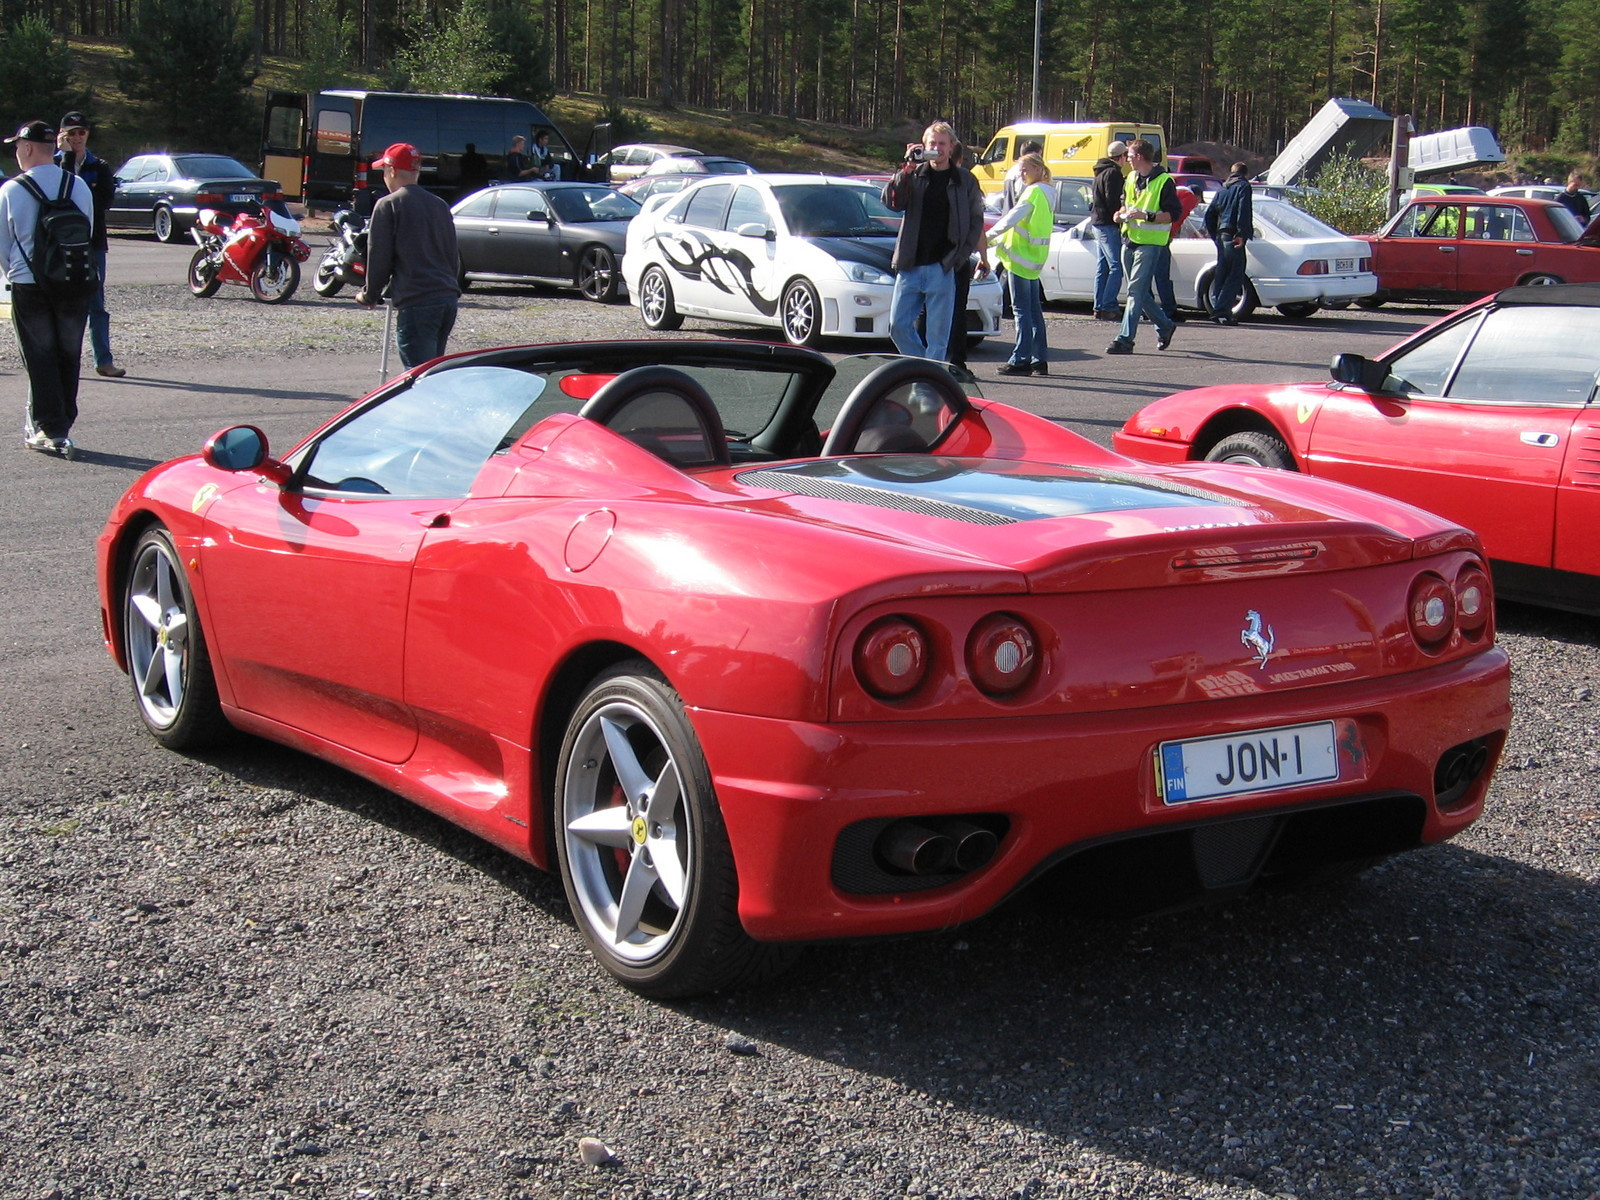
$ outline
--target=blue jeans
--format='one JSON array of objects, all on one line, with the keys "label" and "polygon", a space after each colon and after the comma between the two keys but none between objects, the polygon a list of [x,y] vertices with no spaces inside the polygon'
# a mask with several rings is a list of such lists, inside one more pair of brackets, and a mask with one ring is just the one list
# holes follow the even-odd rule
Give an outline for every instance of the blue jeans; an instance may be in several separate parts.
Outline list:
[{"label": "blue jeans", "polygon": [[457,301],[452,300],[446,303],[411,306],[396,309],[396,342],[402,364],[409,369],[443,355],[457,316]]},{"label": "blue jeans", "polygon": [[1210,290],[1210,302],[1213,316],[1230,316],[1242,293],[1246,276],[1247,247],[1234,248],[1232,238],[1216,238],[1217,262]]},{"label": "blue jeans", "polygon": [[1116,225],[1091,225],[1096,240],[1097,256],[1094,289],[1094,307],[1097,312],[1116,309],[1124,275],[1121,259],[1121,233]]},{"label": "blue jeans", "polygon": [[95,365],[99,367],[112,365],[114,359],[109,338],[109,315],[105,300],[105,286],[107,262],[107,251],[103,249],[94,249],[93,258],[100,279],[90,299],[88,314],[88,327]]},{"label": "blue jeans", "polygon": [[[891,336],[899,353],[942,361],[946,359],[954,304],[955,282],[954,272],[936,263],[904,270],[896,274],[891,305]],[[926,343],[917,331],[916,319],[926,307]]]},{"label": "blue jeans", "polygon": [[1141,316],[1152,322],[1162,336],[1169,336],[1176,325],[1159,306],[1153,294],[1154,275],[1161,261],[1164,246],[1151,244],[1129,243],[1124,247],[1124,268],[1129,280],[1128,298],[1117,340],[1133,345]]},{"label": "blue jeans", "polygon": [[1042,280],[1025,278],[1012,273],[1011,282],[1017,339],[1009,361],[1013,364],[1025,365],[1044,362],[1049,358],[1042,304]]}]

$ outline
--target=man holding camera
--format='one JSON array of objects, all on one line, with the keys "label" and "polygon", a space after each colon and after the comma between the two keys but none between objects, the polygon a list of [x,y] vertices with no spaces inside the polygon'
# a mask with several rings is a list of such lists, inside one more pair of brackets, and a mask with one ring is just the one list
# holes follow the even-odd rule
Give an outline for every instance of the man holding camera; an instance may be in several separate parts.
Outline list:
[{"label": "man holding camera", "polygon": [[[891,210],[905,213],[890,264],[895,273],[890,332],[897,349],[904,354],[946,361],[956,293],[956,267],[978,252],[980,278],[989,268],[984,232],[982,194],[974,175],[954,161],[958,141],[950,124],[938,120],[927,127],[921,144],[907,144],[905,160],[883,189],[882,200]],[[916,330],[917,317],[926,309],[926,343]]]}]

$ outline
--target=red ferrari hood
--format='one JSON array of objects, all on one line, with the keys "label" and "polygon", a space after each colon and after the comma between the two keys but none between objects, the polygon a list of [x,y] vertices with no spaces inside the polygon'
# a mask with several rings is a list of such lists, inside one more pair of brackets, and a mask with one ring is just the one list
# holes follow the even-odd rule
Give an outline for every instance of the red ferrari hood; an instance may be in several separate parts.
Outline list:
[{"label": "red ferrari hood", "polygon": [[1212,467],[1120,471],[1025,462],[921,456],[886,456],[837,459],[737,470],[732,478],[751,504],[777,515],[826,524],[943,556],[956,555],[1020,573],[1035,593],[1145,587],[1192,580],[1350,568],[1413,558],[1422,538],[1430,551],[1471,543],[1470,535],[1409,507],[1303,477]]}]

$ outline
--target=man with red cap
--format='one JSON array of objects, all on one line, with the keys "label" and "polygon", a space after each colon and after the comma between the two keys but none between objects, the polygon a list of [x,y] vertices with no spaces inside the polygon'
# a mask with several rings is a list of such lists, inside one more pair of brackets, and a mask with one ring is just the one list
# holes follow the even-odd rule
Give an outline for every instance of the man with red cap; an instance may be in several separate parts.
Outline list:
[{"label": "man with red cap", "polygon": [[452,215],[446,202],[419,186],[421,159],[416,147],[408,143],[393,143],[373,165],[382,169],[387,193],[375,205],[369,222],[367,276],[357,301],[372,307],[386,294],[396,313],[396,343],[402,363],[408,369],[443,355],[456,319],[460,290],[458,279],[459,259]]}]

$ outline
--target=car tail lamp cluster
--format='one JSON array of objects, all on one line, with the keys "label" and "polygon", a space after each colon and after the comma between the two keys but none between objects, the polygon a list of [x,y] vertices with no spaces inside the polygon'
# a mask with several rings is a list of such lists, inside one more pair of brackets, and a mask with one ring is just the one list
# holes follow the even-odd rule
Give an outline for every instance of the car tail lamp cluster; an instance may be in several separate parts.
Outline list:
[{"label": "car tail lamp cluster", "polygon": [[[929,680],[936,658],[930,638],[919,624],[903,616],[888,616],[875,621],[864,630],[856,644],[853,656],[854,671],[864,690],[880,700],[897,700],[913,695]],[[994,613],[977,622],[968,633],[962,657],[971,680],[980,691],[992,697],[1006,697],[1022,689],[1034,678],[1039,658],[1036,634],[1024,620],[1009,613]]]},{"label": "car tail lamp cluster", "polygon": [[1437,651],[1447,644],[1453,632],[1459,631],[1463,636],[1476,639],[1488,625],[1492,607],[1492,591],[1486,570],[1475,564],[1469,564],[1458,572],[1453,584],[1434,572],[1423,572],[1413,583],[1408,597],[1407,616],[1412,636],[1425,651]]},{"label": "car tail lamp cluster", "polygon": [[[1352,273],[1348,270],[1335,270],[1335,262],[1328,260],[1311,259],[1301,263],[1297,270],[1298,275],[1304,276]],[[1342,262],[1354,261],[1354,273],[1370,273],[1372,269],[1372,260],[1369,256],[1353,260],[1338,260]]]}]

